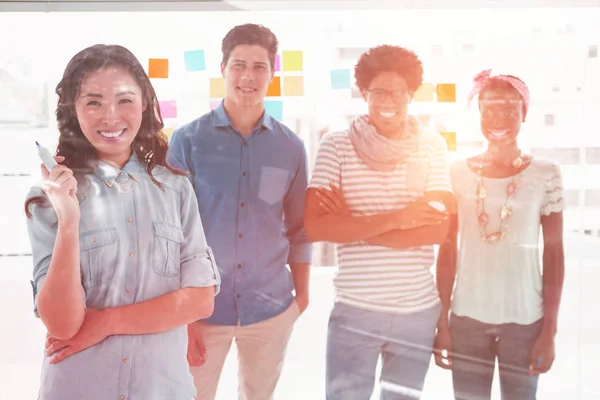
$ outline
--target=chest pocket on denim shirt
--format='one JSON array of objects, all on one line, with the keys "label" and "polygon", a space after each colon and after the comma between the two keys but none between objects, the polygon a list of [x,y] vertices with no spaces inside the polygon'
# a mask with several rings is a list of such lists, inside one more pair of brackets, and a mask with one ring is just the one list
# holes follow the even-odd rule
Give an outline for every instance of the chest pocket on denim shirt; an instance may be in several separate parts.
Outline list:
[{"label": "chest pocket on denim shirt", "polygon": [[116,257],[118,252],[117,243],[119,239],[117,229],[115,228],[104,228],[82,233],[79,238],[80,244],[80,261],[82,269],[84,285],[90,287],[108,283],[114,275],[117,261]]},{"label": "chest pocket on denim shirt", "polygon": [[261,173],[259,191],[259,198],[267,203],[271,205],[278,203],[283,199],[286,190],[289,173],[287,170],[273,167],[261,166]]},{"label": "chest pocket on denim shirt", "polygon": [[153,221],[155,232],[155,238],[153,252],[153,268],[154,272],[162,276],[169,277],[173,277],[179,275],[180,271],[180,246],[184,239],[184,235],[181,228],[163,222]]}]

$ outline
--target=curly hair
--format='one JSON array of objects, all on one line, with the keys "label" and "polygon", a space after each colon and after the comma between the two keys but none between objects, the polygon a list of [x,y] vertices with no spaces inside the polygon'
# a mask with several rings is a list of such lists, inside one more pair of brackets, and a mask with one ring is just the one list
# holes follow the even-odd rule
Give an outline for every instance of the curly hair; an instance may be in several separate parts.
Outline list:
[{"label": "curly hair", "polygon": [[267,50],[272,71],[275,69],[275,61],[278,48],[278,40],[274,33],[269,29],[261,25],[253,24],[244,24],[236,26],[229,31],[223,39],[221,48],[223,57],[222,60],[223,64],[227,64],[230,56],[235,47],[239,45],[257,45]]},{"label": "curly hair", "polygon": [[362,91],[368,89],[372,80],[381,73],[390,71],[398,73],[402,77],[406,83],[408,91],[412,94],[420,87],[423,81],[423,70],[422,63],[414,52],[398,46],[382,45],[370,49],[361,55],[355,67],[355,76],[357,88]]},{"label": "curly hair", "polygon": [[[146,107],[142,114],[142,122],[139,130],[132,144],[132,149],[137,155],[140,161],[146,162],[146,169],[151,179],[157,186],[162,187],[152,174],[153,168],[158,165],[163,166],[180,176],[185,173],[169,166],[166,160],[166,156],[168,149],[168,138],[162,131],[164,125],[160,112],[157,97],[150,81],[142,66],[134,55],[127,48],[117,45],[109,45],[97,44],[84,49],[75,55],[68,64],[61,79],[56,88],[56,93],[58,97],[56,112],[57,123],[60,134],[56,155],[65,157],[63,164],[72,170],[76,177],[93,172],[97,166],[98,156],[97,151],[82,132],[75,110],[75,104],[79,95],[82,82],[89,73],[108,67],[116,66],[123,68],[129,72],[141,89],[143,101]],[[36,196],[26,200],[25,205],[26,216],[32,217],[28,207],[32,204],[43,206],[48,206],[45,196]]]}]

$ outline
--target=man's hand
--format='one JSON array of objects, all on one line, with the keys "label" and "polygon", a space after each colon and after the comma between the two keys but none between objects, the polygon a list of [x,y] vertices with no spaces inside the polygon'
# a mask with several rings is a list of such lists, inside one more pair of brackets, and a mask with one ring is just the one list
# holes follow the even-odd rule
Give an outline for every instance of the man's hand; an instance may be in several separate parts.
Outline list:
[{"label": "man's hand", "polygon": [[194,323],[187,325],[188,335],[188,348],[187,357],[189,365],[198,367],[203,365],[205,362],[206,350],[201,333]]},{"label": "man's hand", "polygon": [[452,338],[449,330],[446,326],[445,328],[438,328],[435,339],[434,344],[434,353],[436,365],[444,369],[451,370],[452,368]]},{"label": "man's hand", "polygon": [[334,185],[330,183],[330,189],[322,188],[317,189],[316,193],[321,209],[328,213],[332,214],[347,215],[351,215],[347,205],[342,193],[341,190]]},{"label": "man's hand", "polygon": [[309,298],[308,294],[300,294],[296,296],[295,300],[299,308],[300,314],[300,315],[305,311],[308,306],[309,302]]},{"label": "man's hand", "polygon": [[51,356],[57,352],[60,352],[50,360],[50,364],[55,364],[65,359],[74,354],[87,349],[105,340],[108,335],[108,323],[105,311],[94,309],[87,309],[84,321],[79,331],[73,338],[66,340],[59,340],[47,335],[47,339],[45,344],[47,356]]},{"label": "man's hand", "polygon": [[537,375],[548,372],[552,366],[555,358],[555,351],[554,336],[542,333],[537,339],[533,347],[529,367],[530,375]]}]

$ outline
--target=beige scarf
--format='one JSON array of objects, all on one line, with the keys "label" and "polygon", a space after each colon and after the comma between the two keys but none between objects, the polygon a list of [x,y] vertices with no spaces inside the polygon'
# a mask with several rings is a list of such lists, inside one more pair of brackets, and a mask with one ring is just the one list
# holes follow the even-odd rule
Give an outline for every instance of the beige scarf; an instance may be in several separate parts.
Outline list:
[{"label": "beige scarf", "polygon": [[414,116],[408,116],[408,122],[405,136],[400,139],[393,140],[377,133],[376,128],[371,124],[368,115],[364,115],[354,119],[350,125],[349,135],[354,148],[358,155],[367,165],[373,169],[383,171],[390,171],[395,169],[398,164],[406,160],[412,152],[418,151],[419,140],[419,136],[423,131],[422,125]]}]

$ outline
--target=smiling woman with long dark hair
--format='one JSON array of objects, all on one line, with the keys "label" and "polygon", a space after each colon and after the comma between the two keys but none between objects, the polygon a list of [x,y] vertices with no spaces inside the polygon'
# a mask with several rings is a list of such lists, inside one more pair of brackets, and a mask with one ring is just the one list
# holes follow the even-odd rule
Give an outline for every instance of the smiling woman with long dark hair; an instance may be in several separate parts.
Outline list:
[{"label": "smiling woman with long dark hair", "polygon": [[68,64],[56,91],[59,97],[56,113],[60,135],[56,160],[60,163],[49,171],[42,165],[43,182],[29,192],[26,204],[27,222],[34,263],[33,280],[35,312],[48,330],[39,400],[76,399],[101,400],[110,399],[161,399],[188,400],[196,394],[187,361],[187,323],[210,316],[213,309],[213,298],[220,282],[218,272],[205,238],[194,192],[188,178],[166,164],[167,141],[161,130],[163,125],[154,91],[141,65],[130,51],[120,46],[94,45],[76,54]]}]

